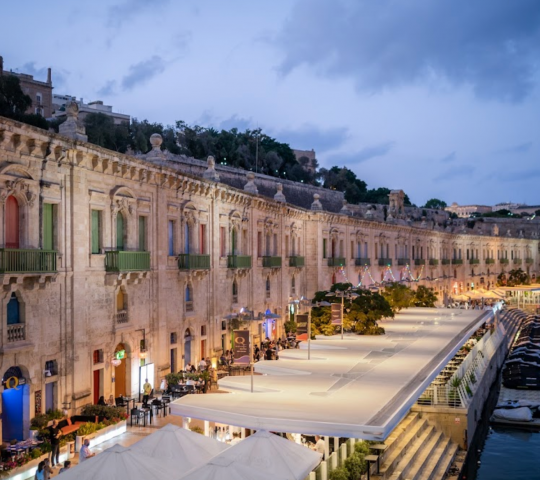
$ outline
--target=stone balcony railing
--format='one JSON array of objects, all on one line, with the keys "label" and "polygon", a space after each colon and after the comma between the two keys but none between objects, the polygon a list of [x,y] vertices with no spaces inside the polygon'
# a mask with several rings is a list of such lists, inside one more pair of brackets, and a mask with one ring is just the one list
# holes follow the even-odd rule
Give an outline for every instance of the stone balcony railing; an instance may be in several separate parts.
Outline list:
[{"label": "stone balcony railing", "polygon": [[8,343],[22,341],[26,340],[25,323],[18,323],[16,324],[7,324],[7,339]]},{"label": "stone balcony railing", "polygon": [[210,255],[204,254],[180,254],[178,257],[178,268],[181,270],[210,270]]},{"label": "stone balcony railing", "polygon": [[120,251],[107,251],[105,258],[105,270],[108,272],[119,272],[142,271],[150,270],[150,252],[140,251]]},{"label": "stone balcony railing", "polygon": [[117,325],[118,324],[123,324],[128,323],[129,319],[127,310],[118,310],[115,315]]}]

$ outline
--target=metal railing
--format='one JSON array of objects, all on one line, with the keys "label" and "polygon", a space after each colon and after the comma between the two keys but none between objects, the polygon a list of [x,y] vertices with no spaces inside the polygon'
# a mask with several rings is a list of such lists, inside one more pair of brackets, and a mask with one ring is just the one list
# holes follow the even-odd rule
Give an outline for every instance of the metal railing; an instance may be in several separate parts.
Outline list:
[{"label": "metal railing", "polygon": [[392,266],[392,259],[388,258],[379,258],[378,261],[378,265],[381,266]]},{"label": "metal railing", "polygon": [[334,267],[345,266],[346,264],[346,259],[343,257],[329,257],[328,260],[328,266],[330,267]]},{"label": "metal railing", "polygon": [[501,258],[500,260],[500,264],[509,264],[509,259],[507,258]]},{"label": "metal railing", "polygon": [[251,256],[241,255],[227,255],[227,268],[251,268],[252,262]]},{"label": "metal railing", "polygon": [[369,266],[371,265],[370,258],[355,258],[355,265],[358,266]]},{"label": "metal railing", "polygon": [[27,249],[0,249],[0,273],[53,273],[57,271],[57,252],[53,250]]},{"label": "metal railing", "polygon": [[281,268],[282,264],[282,258],[278,256],[263,256],[262,259],[262,263],[263,267],[268,268]]},{"label": "metal railing", "polygon": [[438,266],[439,262],[439,260],[437,259],[429,259],[429,265],[434,266]]},{"label": "metal railing", "polygon": [[532,258],[526,258],[525,261],[526,264],[530,264],[529,265],[534,263],[534,259]]},{"label": "metal railing", "polygon": [[115,315],[117,324],[123,324],[128,323],[129,319],[127,310],[118,310]]},{"label": "metal railing", "polygon": [[442,265],[449,265],[451,263],[450,259],[442,259],[441,261]]},{"label": "metal railing", "polygon": [[24,341],[26,338],[25,323],[19,323],[15,324],[7,324],[7,339],[8,343],[20,341]]},{"label": "metal railing", "polygon": [[469,261],[469,262],[471,265],[475,265],[480,264],[480,259],[476,258],[471,258]]},{"label": "metal railing", "polygon": [[409,265],[410,263],[410,259],[408,258],[398,258],[397,261],[397,263],[399,266],[404,265]]},{"label": "metal railing", "polygon": [[463,259],[452,259],[452,264],[455,265],[462,265],[463,263]]},{"label": "metal railing", "polygon": [[424,258],[423,260],[422,258],[420,259],[415,259],[415,265],[418,266],[425,265],[426,262]]},{"label": "metal railing", "polygon": [[486,258],[485,261],[485,263],[489,265],[490,264],[495,264],[495,259],[493,258]]},{"label": "metal railing", "polygon": [[521,265],[522,263],[522,259],[520,258],[514,258],[513,263],[515,265]]},{"label": "metal railing", "polygon": [[293,256],[289,257],[289,266],[292,267],[304,267],[305,265],[305,258],[302,256]]},{"label": "metal railing", "polygon": [[181,270],[206,270],[210,269],[210,255],[204,254],[180,254],[178,257],[178,268]]},{"label": "metal railing", "polygon": [[107,251],[105,257],[105,270],[108,272],[118,272],[141,271],[150,270],[150,252],[137,251],[133,252],[129,251]]}]

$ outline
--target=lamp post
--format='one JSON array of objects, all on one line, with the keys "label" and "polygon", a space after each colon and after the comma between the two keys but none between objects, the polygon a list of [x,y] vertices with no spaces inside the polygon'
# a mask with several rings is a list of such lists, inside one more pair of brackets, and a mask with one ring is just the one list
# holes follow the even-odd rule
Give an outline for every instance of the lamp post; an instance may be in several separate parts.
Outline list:
[{"label": "lamp post", "polygon": [[334,292],[330,292],[325,295],[328,297],[333,297],[333,296],[341,298],[341,338],[343,341],[343,321],[344,301],[345,297],[349,300],[356,299],[359,295],[353,292],[351,288],[344,291],[337,290]]}]

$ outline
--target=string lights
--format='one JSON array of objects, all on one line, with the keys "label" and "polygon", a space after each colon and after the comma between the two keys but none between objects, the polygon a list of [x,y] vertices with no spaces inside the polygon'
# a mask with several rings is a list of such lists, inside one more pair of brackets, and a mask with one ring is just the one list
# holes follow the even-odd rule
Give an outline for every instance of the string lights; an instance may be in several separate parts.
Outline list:
[{"label": "string lights", "polygon": [[424,267],[424,265],[421,266],[420,272],[418,276],[416,277],[413,275],[409,265],[407,263],[406,268],[406,269],[410,279],[415,282],[418,282],[421,278],[423,273]]}]

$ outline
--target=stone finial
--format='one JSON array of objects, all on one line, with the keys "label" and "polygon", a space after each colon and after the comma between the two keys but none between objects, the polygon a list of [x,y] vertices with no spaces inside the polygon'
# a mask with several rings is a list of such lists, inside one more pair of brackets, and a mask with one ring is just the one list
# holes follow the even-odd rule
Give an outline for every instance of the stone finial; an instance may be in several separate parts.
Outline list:
[{"label": "stone finial", "polygon": [[248,181],[244,187],[244,190],[250,193],[257,194],[258,194],[258,190],[254,182],[255,176],[251,171],[247,175],[247,179]]},{"label": "stone finial", "polygon": [[391,212],[389,212],[386,218],[386,222],[389,223],[393,223],[394,219],[394,217],[393,217]]},{"label": "stone finial", "polygon": [[340,214],[348,215],[352,215],[352,211],[348,208],[348,204],[347,200],[343,199],[343,205],[340,211]]},{"label": "stone finial", "polygon": [[286,202],[286,198],[284,194],[283,193],[283,185],[280,183],[278,183],[277,186],[277,192],[274,196],[274,200],[285,203]]},{"label": "stone finial", "polygon": [[162,135],[155,133],[151,135],[149,140],[152,147],[152,149],[146,154],[146,158],[150,160],[161,160],[165,158],[165,154],[161,150],[161,146],[163,142]]},{"label": "stone finial", "polygon": [[370,205],[368,208],[368,209],[365,214],[365,217],[369,219],[372,219],[374,214],[372,209]]},{"label": "stone finial", "polygon": [[519,238],[524,238],[524,235],[523,230],[520,230],[519,233]]},{"label": "stone finial", "polygon": [[72,100],[66,107],[66,114],[67,118],[66,121],[59,125],[59,134],[78,140],[86,142],[89,140],[86,134],[84,124],[78,120],[79,108],[78,104]]},{"label": "stone finial", "polygon": [[208,168],[207,169],[203,174],[203,178],[213,181],[218,182],[220,181],[220,177],[216,170],[215,169],[215,160],[213,156],[208,156],[207,160],[207,164]]},{"label": "stone finial", "polygon": [[494,224],[492,228],[492,235],[494,236],[498,236],[499,234],[499,228],[497,224]]},{"label": "stone finial", "polygon": [[507,229],[506,237],[507,235],[507,237],[511,237],[511,230],[509,229]]},{"label": "stone finial", "polygon": [[424,216],[422,216],[421,227],[425,227],[427,226],[426,217]]},{"label": "stone finial", "polygon": [[322,204],[321,203],[319,199],[320,199],[320,195],[318,194],[314,194],[313,196],[314,200],[312,204],[311,205],[311,210],[317,210],[315,211],[323,210]]}]

